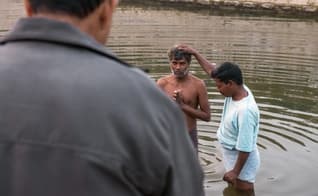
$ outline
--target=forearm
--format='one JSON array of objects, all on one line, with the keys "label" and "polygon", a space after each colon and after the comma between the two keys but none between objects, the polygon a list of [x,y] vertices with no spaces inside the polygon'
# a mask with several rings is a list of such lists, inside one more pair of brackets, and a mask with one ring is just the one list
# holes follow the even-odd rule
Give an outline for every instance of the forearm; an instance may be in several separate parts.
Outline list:
[{"label": "forearm", "polygon": [[233,169],[225,173],[223,179],[224,180],[230,183],[235,184],[236,181],[249,155],[249,153],[243,152],[240,151],[235,165]]},{"label": "forearm", "polygon": [[185,113],[193,118],[202,119],[200,120],[206,121],[210,121],[210,112],[203,111],[198,109],[196,109],[188,105],[184,104],[183,104],[179,106],[181,107],[181,108]]},{"label": "forearm", "polygon": [[239,175],[242,169],[248,158],[250,153],[249,152],[245,152],[239,151],[238,157],[235,165],[233,169],[234,172],[238,175]]},{"label": "forearm", "polygon": [[211,76],[211,72],[216,68],[216,64],[215,63],[211,63],[198,52],[196,50],[193,54],[197,60],[200,65],[206,73],[210,76]]},{"label": "forearm", "polygon": [[193,55],[197,60],[200,65],[206,73],[210,76],[211,76],[211,72],[216,68],[216,65],[213,63],[211,63],[205,58],[196,50],[195,49],[183,44],[182,44],[178,46],[178,48]]}]

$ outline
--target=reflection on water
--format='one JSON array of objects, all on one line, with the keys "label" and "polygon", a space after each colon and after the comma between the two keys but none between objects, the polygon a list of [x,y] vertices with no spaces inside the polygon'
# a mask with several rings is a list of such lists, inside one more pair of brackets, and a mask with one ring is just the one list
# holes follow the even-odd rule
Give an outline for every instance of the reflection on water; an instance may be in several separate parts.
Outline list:
[{"label": "reflection on water", "polygon": [[[225,61],[233,61],[241,65],[245,78],[245,82],[252,90],[259,105],[261,113],[261,124],[258,145],[260,149],[262,164],[255,186],[257,196],[289,195],[293,196],[306,195],[318,195],[316,184],[318,180],[318,120],[318,37],[318,23],[310,20],[273,18],[269,17],[237,16],[225,16],[215,15],[198,10],[190,12],[163,8],[158,9],[145,7],[121,6],[116,13],[108,45],[119,57],[131,63],[150,70],[150,75],[154,80],[169,73],[167,51],[174,43],[186,43],[195,47],[210,60],[219,64]],[[199,157],[205,173],[205,185],[207,195],[223,195],[226,185],[222,180],[223,172],[222,159],[216,139],[216,131],[220,120],[223,98],[217,91],[212,80],[209,79],[194,60],[191,66],[192,73],[205,80],[209,93],[209,101],[211,105],[211,122],[198,121],[199,137]],[[0,8],[1,16],[6,16],[0,18],[0,37],[8,30],[16,19],[23,14],[21,2],[11,2]]]},{"label": "reflection on water", "polygon": [[232,185],[228,185],[223,191],[223,196],[255,196],[255,192],[253,191],[243,191],[235,189]]}]

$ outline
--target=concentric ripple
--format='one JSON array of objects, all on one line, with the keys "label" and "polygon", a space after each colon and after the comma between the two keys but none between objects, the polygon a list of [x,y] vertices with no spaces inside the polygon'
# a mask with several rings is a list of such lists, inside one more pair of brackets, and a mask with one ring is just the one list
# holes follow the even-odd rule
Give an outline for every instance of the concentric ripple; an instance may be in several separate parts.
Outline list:
[{"label": "concentric ripple", "polygon": [[[139,7],[121,8],[117,14],[110,44],[115,53],[131,63],[148,69],[153,80],[170,73],[166,51],[175,43],[188,43],[196,48],[211,61],[219,64],[225,61],[233,61],[240,65],[244,74],[245,82],[253,92],[261,112],[261,121],[258,145],[262,158],[262,165],[258,177],[256,195],[281,195],[281,184],[285,185],[283,191],[285,195],[298,195],[297,192],[301,192],[305,195],[316,195],[312,179],[312,173],[318,165],[318,160],[315,156],[318,152],[318,63],[318,31],[318,24],[313,21],[304,21],[296,19],[290,19],[230,16],[220,16],[204,14],[200,12],[185,12],[166,9],[158,9]],[[205,173],[205,185],[208,194],[218,195],[225,185],[222,181],[224,170],[217,140],[216,133],[221,116],[223,102],[223,98],[217,91],[212,80],[205,75],[194,59],[191,68],[192,73],[201,78],[206,82],[209,94],[209,100],[211,107],[211,122],[198,121],[199,139],[199,158]],[[296,183],[288,176],[293,176],[296,172],[302,183]],[[311,175],[311,180],[305,177]],[[288,167],[283,166],[288,162]]]}]

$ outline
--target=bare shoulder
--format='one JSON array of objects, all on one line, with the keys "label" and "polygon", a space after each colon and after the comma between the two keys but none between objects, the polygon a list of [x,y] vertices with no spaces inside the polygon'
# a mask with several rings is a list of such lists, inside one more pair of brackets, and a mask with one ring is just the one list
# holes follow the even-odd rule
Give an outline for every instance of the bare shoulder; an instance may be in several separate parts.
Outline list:
[{"label": "bare shoulder", "polygon": [[198,87],[205,87],[206,86],[204,81],[201,79],[193,75],[191,75],[191,79],[194,84]]},{"label": "bare shoulder", "polygon": [[156,83],[158,83],[156,84],[162,87],[169,83],[170,79],[171,81],[171,76],[169,75],[165,76],[164,76],[158,79]]}]

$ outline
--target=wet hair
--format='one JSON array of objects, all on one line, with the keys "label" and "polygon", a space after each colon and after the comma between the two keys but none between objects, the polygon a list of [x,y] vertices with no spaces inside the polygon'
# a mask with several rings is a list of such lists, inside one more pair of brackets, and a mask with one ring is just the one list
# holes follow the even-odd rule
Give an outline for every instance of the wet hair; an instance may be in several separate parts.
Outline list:
[{"label": "wet hair", "polygon": [[243,78],[241,70],[238,65],[230,62],[225,62],[218,67],[211,73],[211,77],[215,79],[218,79],[226,84],[227,84],[229,80],[231,80],[235,82],[236,84],[241,85],[243,84]]},{"label": "wet hair", "polygon": [[191,54],[184,52],[183,51],[178,49],[177,46],[175,46],[171,48],[168,51],[168,56],[170,61],[175,60],[182,60],[184,58],[189,65],[191,62]]},{"label": "wet hair", "polygon": [[109,0],[29,0],[31,8],[32,8],[35,13],[43,12],[56,13],[65,14],[75,16],[82,19],[89,15],[104,2]]}]

